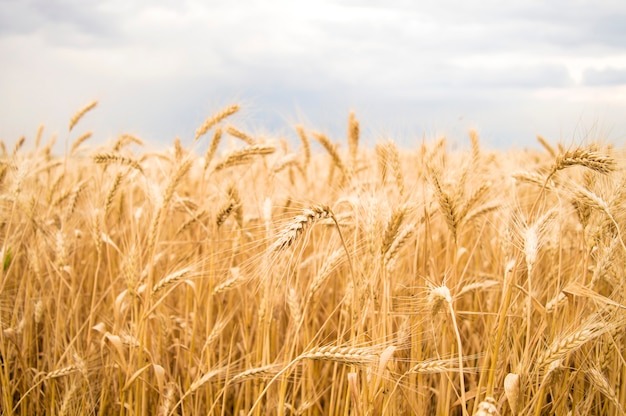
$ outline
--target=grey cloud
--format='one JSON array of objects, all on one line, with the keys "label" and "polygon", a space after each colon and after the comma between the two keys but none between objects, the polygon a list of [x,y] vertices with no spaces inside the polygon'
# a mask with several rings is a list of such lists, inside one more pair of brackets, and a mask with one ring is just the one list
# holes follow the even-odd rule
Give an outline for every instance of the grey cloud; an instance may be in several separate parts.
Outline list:
[{"label": "grey cloud", "polygon": [[626,68],[607,68],[602,70],[590,69],[585,70],[583,74],[583,84],[590,86],[617,85],[626,85]]},{"label": "grey cloud", "polygon": [[534,88],[557,87],[564,87],[572,84],[572,80],[566,68],[562,66],[543,66],[539,67],[512,67],[504,69],[493,70],[487,67],[481,70],[474,70],[465,76],[464,83],[471,85],[489,87]]}]

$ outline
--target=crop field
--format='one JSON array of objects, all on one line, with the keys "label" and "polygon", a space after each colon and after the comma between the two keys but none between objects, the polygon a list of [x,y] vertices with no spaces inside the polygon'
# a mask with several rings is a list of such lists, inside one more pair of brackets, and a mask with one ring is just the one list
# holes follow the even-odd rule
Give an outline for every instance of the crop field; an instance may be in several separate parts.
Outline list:
[{"label": "crop field", "polygon": [[156,153],[139,138],[126,134],[94,146],[86,129],[95,101],[70,118],[62,153],[55,152],[55,139],[41,127],[37,136],[0,149],[0,412],[4,415],[517,415],[623,415],[626,401],[626,151],[594,137],[576,144],[551,143],[539,136],[540,150],[491,150],[481,147],[479,132],[468,131],[467,146],[452,151],[444,138],[426,139],[411,150],[384,139],[369,147],[360,142],[360,122],[353,112],[346,116],[347,137],[331,137],[305,126],[291,126],[291,140],[254,134],[231,122],[241,107],[234,104],[209,117],[185,146],[180,139]]}]

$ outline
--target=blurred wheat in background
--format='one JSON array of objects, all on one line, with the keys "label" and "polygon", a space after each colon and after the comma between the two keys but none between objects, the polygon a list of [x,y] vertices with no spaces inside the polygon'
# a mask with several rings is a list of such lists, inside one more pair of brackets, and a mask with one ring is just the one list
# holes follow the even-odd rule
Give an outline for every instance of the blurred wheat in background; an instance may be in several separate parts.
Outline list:
[{"label": "blurred wheat in background", "polygon": [[373,149],[359,145],[360,122],[350,113],[346,143],[302,126],[292,126],[298,149],[286,140],[258,136],[231,124],[231,116],[241,109],[235,104],[206,119],[188,148],[178,138],[168,150],[150,153],[140,139],[125,134],[103,146],[89,147],[90,132],[80,132],[81,119],[97,105],[93,101],[70,119],[66,152],[60,156],[53,153],[54,137],[42,144],[43,128],[29,147],[21,139],[13,149],[3,148],[0,161],[2,273],[0,283],[0,407],[3,415],[65,414],[252,415],[396,415],[415,414],[470,415],[624,414],[626,399],[625,367],[626,281],[626,160],[624,150],[603,144],[600,138],[566,148],[539,138],[543,151],[488,151],[481,148],[478,132],[469,131],[469,150],[449,151],[444,138],[423,142],[419,149],[398,148],[393,141],[379,142]]}]

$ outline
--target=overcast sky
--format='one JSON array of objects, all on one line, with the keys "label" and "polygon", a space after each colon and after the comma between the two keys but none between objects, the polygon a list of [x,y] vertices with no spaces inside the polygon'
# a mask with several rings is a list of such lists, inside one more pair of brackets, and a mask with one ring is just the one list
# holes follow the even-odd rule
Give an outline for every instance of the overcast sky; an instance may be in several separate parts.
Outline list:
[{"label": "overcast sky", "polygon": [[626,1],[556,1],[471,1],[455,0],[419,1],[285,0],[244,1],[0,0],[0,138],[11,144],[23,134],[32,142],[39,124],[45,124],[44,140],[56,131],[64,141],[70,115],[93,99],[100,100],[97,109],[82,120],[73,135],[93,129],[95,140],[103,141],[122,133],[131,133],[156,146],[172,144],[175,135],[190,144],[196,129],[208,115],[231,103],[242,103],[243,109],[235,121],[253,132],[292,135],[292,124],[299,122],[343,140],[349,111],[354,109],[363,129],[363,139],[372,142],[391,136],[409,145],[445,134],[453,141],[465,142],[468,128],[476,128],[486,144],[499,148],[534,146],[536,134],[565,144],[599,136],[620,144],[626,139]]}]

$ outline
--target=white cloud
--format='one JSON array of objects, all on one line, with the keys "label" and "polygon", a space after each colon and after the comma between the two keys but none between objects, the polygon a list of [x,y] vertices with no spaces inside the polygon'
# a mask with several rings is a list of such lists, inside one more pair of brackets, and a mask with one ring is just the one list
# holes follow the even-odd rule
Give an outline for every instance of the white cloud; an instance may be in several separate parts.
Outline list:
[{"label": "white cloud", "polygon": [[[587,109],[604,108],[608,118],[626,109],[626,98],[602,86],[622,83],[626,64],[626,27],[622,24],[626,9],[622,1],[520,1],[510,2],[445,0],[436,2],[325,0],[317,2],[277,0],[236,2],[187,0],[182,2],[102,0],[96,2],[39,0],[29,2],[0,1],[0,54],[4,57],[0,72],[0,138],[11,139],[32,130],[42,121],[62,131],[70,114],[93,97],[102,99],[97,128],[111,135],[124,128],[169,143],[174,135],[191,133],[209,112],[234,99],[251,99],[257,105],[260,125],[265,117],[273,128],[300,108],[311,120],[329,124],[334,116],[342,127],[350,107],[367,113],[372,124],[392,128],[394,122],[418,129],[428,125],[428,117],[435,124],[457,124],[458,116],[509,137],[518,137],[532,125],[539,130],[550,128],[553,117],[565,117],[566,108],[574,122]],[[626,128],[621,119],[615,121],[617,128]]]},{"label": "white cloud", "polygon": [[600,70],[591,68],[586,70],[583,75],[583,84],[593,86],[608,85],[626,85],[626,68],[616,68],[610,67]]}]

